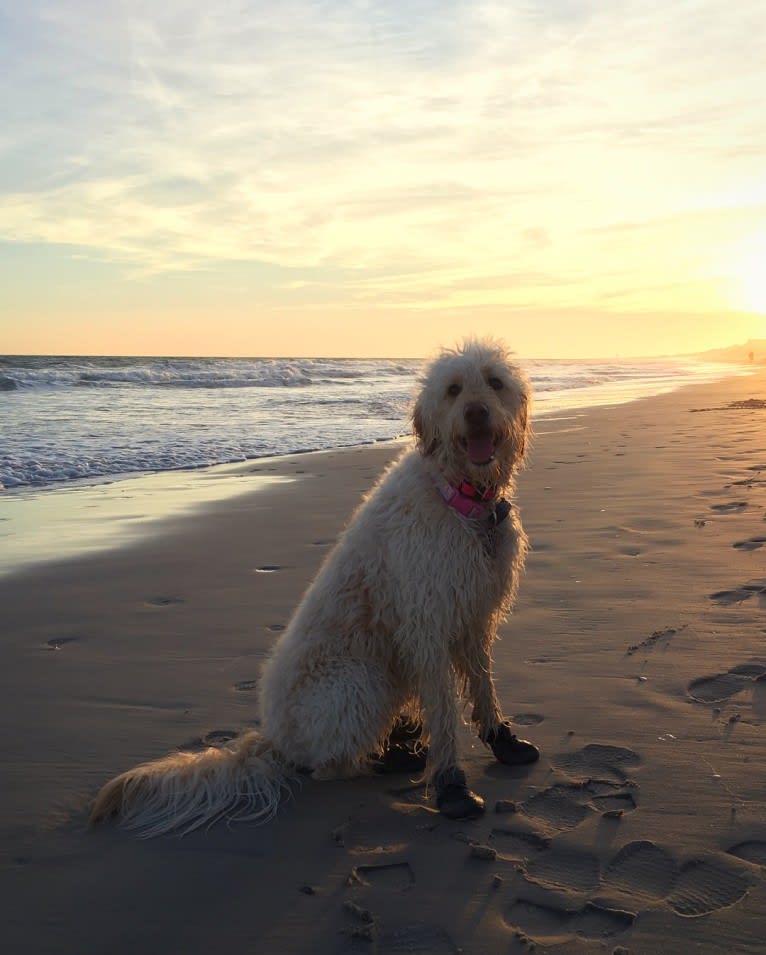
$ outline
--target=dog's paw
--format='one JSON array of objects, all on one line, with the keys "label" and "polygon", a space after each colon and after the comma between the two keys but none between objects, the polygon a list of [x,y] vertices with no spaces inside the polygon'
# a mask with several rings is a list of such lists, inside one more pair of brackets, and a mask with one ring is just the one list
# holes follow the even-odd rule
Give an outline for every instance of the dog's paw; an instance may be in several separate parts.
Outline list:
[{"label": "dog's paw", "polygon": [[425,770],[427,758],[427,749],[418,747],[412,743],[391,742],[381,755],[371,757],[371,764],[374,772],[383,774],[394,773],[416,773]]},{"label": "dog's paw", "polygon": [[536,762],[540,756],[539,749],[533,744],[525,740],[518,739],[511,729],[510,724],[504,722],[499,725],[496,730],[491,731],[487,734],[486,741],[499,761],[507,765],[514,766],[526,765]]},{"label": "dog's paw", "polygon": [[483,814],[485,807],[484,801],[480,796],[468,789],[465,774],[462,770],[456,767],[452,767],[438,774],[434,780],[437,807],[442,814],[452,819],[466,819],[475,818]]}]

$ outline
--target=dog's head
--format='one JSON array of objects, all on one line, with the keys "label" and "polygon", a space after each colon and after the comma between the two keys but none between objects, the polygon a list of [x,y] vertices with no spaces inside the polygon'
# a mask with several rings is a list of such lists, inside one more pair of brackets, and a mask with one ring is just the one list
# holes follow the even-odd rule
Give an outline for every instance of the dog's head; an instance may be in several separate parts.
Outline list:
[{"label": "dog's head", "polygon": [[528,380],[520,368],[511,361],[509,351],[499,341],[470,339],[457,349],[442,351],[425,370],[421,380],[421,390],[413,409],[413,426],[421,453],[432,458],[447,479],[453,481],[465,478],[480,485],[505,485],[522,462],[529,437],[528,415],[530,392]]}]

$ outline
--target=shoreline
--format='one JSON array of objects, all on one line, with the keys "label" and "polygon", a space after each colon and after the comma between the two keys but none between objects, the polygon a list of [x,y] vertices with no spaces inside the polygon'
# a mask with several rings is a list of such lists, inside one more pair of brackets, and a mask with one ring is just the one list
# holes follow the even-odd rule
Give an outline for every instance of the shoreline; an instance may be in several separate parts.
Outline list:
[{"label": "shoreline", "polygon": [[33,570],[38,565],[69,560],[130,546],[162,533],[167,522],[186,519],[231,498],[264,490],[276,483],[296,480],[299,473],[293,464],[313,456],[382,446],[397,447],[409,439],[396,438],[372,444],[278,455],[190,469],[119,475],[94,483],[78,482],[74,485],[12,490],[7,496],[0,492],[0,578]]},{"label": "shoreline", "polygon": [[[75,955],[98,951],[201,955],[255,950],[270,955],[334,955],[339,951],[480,953],[598,955],[622,948],[633,954],[760,955],[766,911],[766,807],[761,768],[766,762],[766,665],[762,611],[766,601],[766,409],[741,405],[748,398],[766,399],[766,370],[585,413],[571,427],[538,433],[516,497],[532,544],[517,606],[494,651],[496,684],[505,712],[543,751],[541,762],[528,770],[501,768],[466,728],[459,738],[470,786],[487,799],[486,816],[456,824],[434,813],[427,793],[408,777],[377,777],[328,783],[304,782],[274,821],[263,826],[221,824],[186,837],[141,842],[112,826],[85,829],[86,807],[99,785],[120,769],[199,741],[215,742],[253,724],[259,668],[343,525],[397,448],[372,446],[283,459],[275,473],[288,480],[167,520],[159,533],[126,547],[40,566],[0,580],[4,623],[0,651],[0,717],[6,733],[0,764],[0,865],[9,949],[16,955]],[[363,923],[353,906],[372,913]],[[472,844],[495,852],[473,854]]]},{"label": "shoreline", "polygon": [[[182,390],[152,384],[152,371],[143,371],[134,386],[105,392],[100,388],[77,388],[77,368],[67,374],[40,371],[40,380],[31,379],[5,405],[9,418],[9,441],[0,464],[0,489],[11,495],[67,486],[96,485],[140,474],[200,468],[293,453],[356,446],[399,437],[409,429],[404,411],[416,389],[416,369],[401,379],[399,369],[379,380],[363,362],[351,362],[359,379],[351,389],[347,375],[297,381],[298,388],[277,387],[273,376],[246,378],[256,393],[232,389],[230,372],[221,369],[212,382],[204,375],[199,381],[182,374],[173,384],[190,386]],[[749,372],[748,366],[688,361],[673,357],[652,360],[641,372],[630,359],[521,362],[533,382],[538,417],[570,409],[613,405],[691,384]],[[57,435],[49,401],[54,398],[66,427]],[[154,369],[159,382],[167,386],[167,368]],[[103,369],[103,383],[113,382],[110,369]],[[85,375],[88,383],[100,380],[96,371]],[[143,419],[153,424],[148,429],[139,427]],[[108,407],[98,399],[109,395]],[[296,416],[293,399],[301,406]],[[290,377],[296,369],[283,369]]]},{"label": "shoreline", "polygon": [[[75,559],[127,546],[162,532],[165,522],[192,515],[227,499],[267,487],[283,471],[295,474],[294,462],[303,461],[309,468],[313,456],[371,449],[400,449],[411,437],[400,436],[357,444],[268,455],[240,461],[152,472],[127,472],[98,479],[79,479],[70,483],[0,489],[0,578],[31,571],[38,565]],[[535,430],[539,435],[555,433],[563,429],[549,426],[556,422],[576,420],[600,409],[614,408],[700,386],[697,381],[651,395],[615,397],[608,403],[562,405],[553,409],[533,410],[533,423],[541,422]],[[758,370],[740,368],[718,382],[734,378],[748,378]]]}]

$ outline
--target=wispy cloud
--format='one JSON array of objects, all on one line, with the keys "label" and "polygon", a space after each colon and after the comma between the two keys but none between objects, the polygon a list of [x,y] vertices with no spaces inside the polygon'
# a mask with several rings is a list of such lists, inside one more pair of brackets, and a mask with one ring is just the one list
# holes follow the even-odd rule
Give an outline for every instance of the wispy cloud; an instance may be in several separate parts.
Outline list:
[{"label": "wispy cloud", "polygon": [[[735,10],[717,0],[605,3],[396,0],[390,3],[229,0],[213,5],[172,0],[163,3],[74,0],[64,3],[5,1],[0,6],[7,109],[0,133],[0,236],[9,241],[77,245],[137,272],[202,269],[227,261],[250,261],[310,271],[309,286],[324,267],[345,275],[338,298],[378,296],[388,304],[562,303],[561,287],[586,297],[595,274],[621,272],[621,282],[644,274],[657,286],[670,279],[665,261],[635,260],[636,242],[615,248],[614,224],[692,216],[737,184],[762,185],[766,130],[760,90],[766,88],[762,0],[742,0]],[[594,299],[615,293],[607,277],[593,288]],[[612,229],[611,247],[597,230]]]}]

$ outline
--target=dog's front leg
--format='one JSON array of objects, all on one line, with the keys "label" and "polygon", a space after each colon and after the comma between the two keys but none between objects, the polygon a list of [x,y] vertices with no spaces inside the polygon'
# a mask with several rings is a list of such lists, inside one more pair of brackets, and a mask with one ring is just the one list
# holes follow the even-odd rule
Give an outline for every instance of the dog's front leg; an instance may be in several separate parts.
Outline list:
[{"label": "dog's front leg", "polygon": [[488,653],[478,654],[467,674],[468,687],[473,707],[471,719],[478,730],[479,736],[485,743],[488,735],[504,721],[501,708],[497,697],[491,670],[491,662]]},{"label": "dog's front leg", "polygon": [[446,655],[421,673],[419,689],[424,718],[424,729],[428,744],[430,775],[436,794],[436,802],[441,813],[451,818],[472,818],[484,812],[484,800],[468,788],[464,771],[458,766],[457,747],[457,731],[459,720],[454,672]]},{"label": "dog's front leg", "polygon": [[536,762],[540,757],[540,752],[534,744],[519,738],[512,732],[510,720],[505,720],[495,690],[495,682],[492,678],[492,659],[488,650],[492,643],[492,639],[476,639],[463,661],[456,661],[456,666],[466,682],[473,706],[471,720],[479,732],[479,739],[491,748],[497,759],[508,766],[520,766]]},{"label": "dog's front leg", "polygon": [[471,720],[478,732],[480,739],[486,743],[488,736],[504,722],[501,706],[498,700],[493,678],[490,650],[494,637],[494,631],[481,629],[469,633],[464,640],[453,649],[453,665],[467,692],[468,700],[473,704]]},{"label": "dog's front leg", "polygon": [[539,751],[535,745],[525,740],[518,739],[511,729],[511,722],[504,719],[496,693],[491,668],[491,658],[487,647],[489,642],[477,640],[466,674],[469,690],[473,704],[472,721],[477,727],[480,739],[491,748],[496,758],[507,765],[523,765],[533,763],[539,759]]}]

